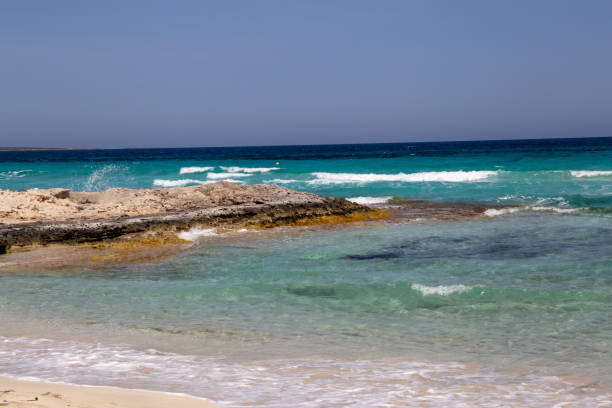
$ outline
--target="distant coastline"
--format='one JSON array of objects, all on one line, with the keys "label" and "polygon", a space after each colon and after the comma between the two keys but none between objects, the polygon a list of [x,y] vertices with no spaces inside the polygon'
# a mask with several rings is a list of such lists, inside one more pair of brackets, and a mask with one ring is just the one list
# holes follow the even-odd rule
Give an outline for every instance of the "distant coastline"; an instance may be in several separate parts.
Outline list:
[{"label": "distant coastline", "polygon": [[62,150],[80,150],[82,149],[68,148],[59,148],[39,147],[0,147],[0,151],[41,151]]}]

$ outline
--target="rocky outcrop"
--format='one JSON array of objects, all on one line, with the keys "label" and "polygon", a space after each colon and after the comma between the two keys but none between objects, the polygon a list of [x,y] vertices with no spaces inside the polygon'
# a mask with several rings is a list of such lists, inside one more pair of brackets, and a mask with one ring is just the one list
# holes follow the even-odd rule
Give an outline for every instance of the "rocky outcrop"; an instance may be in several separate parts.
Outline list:
[{"label": "rocky outcrop", "polygon": [[[291,223],[300,219],[324,216],[342,216],[358,211],[371,211],[365,207],[342,199],[323,197],[308,193],[303,193],[276,186],[239,186],[228,183],[218,183],[218,187],[202,186],[191,188],[148,190],[134,190],[120,189],[120,194],[88,193],[74,193],[66,191],[37,190],[34,196],[53,197],[53,206],[60,200],[77,202],[80,206],[102,204],[103,208],[121,208],[125,206],[133,210],[133,202],[123,202],[133,196],[149,196],[148,213],[157,207],[151,203],[160,205],[157,213],[134,215],[116,215],[94,218],[88,217],[78,218],[80,210],[75,206],[75,212],[66,213],[54,220],[21,221],[0,224],[0,254],[11,246],[22,246],[35,244],[91,242],[115,238],[125,234],[159,230],[164,231],[180,230],[203,225],[212,227],[225,226],[273,225],[281,223]],[[122,196],[119,200],[109,200],[111,196]],[[202,195],[207,199],[198,201],[194,199]],[[44,199],[39,203],[45,203],[51,199]],[[180,209],[181,201],[186,208]]]}]

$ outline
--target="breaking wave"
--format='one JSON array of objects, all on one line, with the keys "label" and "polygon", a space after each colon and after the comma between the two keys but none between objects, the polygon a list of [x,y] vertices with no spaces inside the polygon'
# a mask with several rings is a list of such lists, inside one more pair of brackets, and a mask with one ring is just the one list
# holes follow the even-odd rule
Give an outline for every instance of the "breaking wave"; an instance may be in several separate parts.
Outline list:
[{"label": "breaking wave", "polygon": [[574,177],[581,178],[586,177],[590,177],[603,176],[612,175],[612,170],[606,170],[602,171],[596,170],[573,170],[569,173]]},{"label": "breaking wave", "polygon": [[563,208],[543,206],[524,206],[522,207],[516,207],[497,209],[487,209],[483,214],[489,217],[492,217],[511,214],[523,211],[540,211],[544,212],[565,213],[576,213],[584,209],[581,208]]},{"label": "breaking wave", "polygon": [[209,184],[217,182],[230,182],[238,184],[243,184],[244,182],[240,180],[232,179],[212,180],[208,180],[184,179],[174,180],[156,179],[153,181],[153,185],[161,187],[174,187],[190,185],[198,184],[202,185],[205,184]]},{"label": "breaking wave", "polygon": [[307,182],[310,184],[331,184],[354,183],[389,182],[470,182],[481,181],[498,174],[498,171],[440,171],[438,172],[429,172],[386,174],[364,173],[341,173],[319,172],[310,173],[316,178]]},{"label": "breaking wave", "polygon": [[347,198],[348,201],[363,205],[383,204],[388,202],[389,200],[393,198],[392,196],[376,197],[362,196],[358,196],[360,197],[355,197]]},{"label": "breaking wave", "polygon": [[8,171],[0,172],[0,180],[4,179],[8,179],[21,178],[27,176],[29,172],[30,174],[33,170],[18,170],[16,171]]},{"label": "breaking wave", "polygon": [[215,167],[199,167],[193,166],[195,167],[182,167],[179,172],[179,174],[184,174],[199,173],[204,172],[211,171],[215,169]]},{"label": "breaking wave", "polygon": [[191,179],[168,180],[160,179],[155,179],[153,183],[153,185],[163,187],[172,187],[183,186],[191,184],[205,184],[208,182],[206,181]]}]

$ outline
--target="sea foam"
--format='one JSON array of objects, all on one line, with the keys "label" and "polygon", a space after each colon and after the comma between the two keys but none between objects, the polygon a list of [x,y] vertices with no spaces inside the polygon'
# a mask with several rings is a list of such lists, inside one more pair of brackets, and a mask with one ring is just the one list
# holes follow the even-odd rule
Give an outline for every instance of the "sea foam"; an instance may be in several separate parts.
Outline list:
[{"label": "sea foam", "polygon": [[353,183],[390,182],[468,182],[481,181],[497,174],[499,171],[441,171],[439,172],[429,172],[386,174],[366,173],[341,173],[319,172],[310,173],[316,178],[307,182],[311,184],[330,184]]},{"label": "sea foam", "polygon": [[573,170],[569,173],[574,177],[580,178],[587,177],[592,177],[601,176],[612,175],[612,170],[599,171],[591,170]]},{"label": "sea foam", "polygon": [[460,284],[453,285],[427,286],[419,284],[412,284],[412,289],[421,292],[421,294],[425,296],[430,295],[436,295],[447,296],[454,293],[461,293],[469,291],[473,289],[473,287]]},{"label": "sea foam", "polygon": [[184,174],[199,173],[204,172],[211,171],[215,169],[215,167],[200,167],[194,166],[192,167],[182,167],[179,172],[179,174]]},{"label": "sea foam", "polygon": [[218,235],[215,229],[206,229],[192,228],[188,231],[184,231],[177,234],[177,236],[181,239],[189,241],[195,241],[201,237],[210,236],[214,236]]},{"label": "sea foam", "polygon": [[244,407],[257,400],[258,405],[270,407],[303,406],[349,406],[360,407],[383,406],[434,406],[457,407],[520,406],[547,407],[566,405],[565,401],[571,401],[572,406],[607,407],[612,396],[607,390],[578,389],[575,382],[563,380],[557,377],[513,372],[509,370],[499,371],[479,365],[467,365],[450,361],[446,362],[413,361],[405,359],[334,359],[324,358],[259,360],[243,362],[220,358],[173,353],[154,349],[136,349],[126,345],[25,338],[0,337],[0,364],[4,374],[16,378],[78,384],[116,386],[183,393],[206,398],[223,407]]}]

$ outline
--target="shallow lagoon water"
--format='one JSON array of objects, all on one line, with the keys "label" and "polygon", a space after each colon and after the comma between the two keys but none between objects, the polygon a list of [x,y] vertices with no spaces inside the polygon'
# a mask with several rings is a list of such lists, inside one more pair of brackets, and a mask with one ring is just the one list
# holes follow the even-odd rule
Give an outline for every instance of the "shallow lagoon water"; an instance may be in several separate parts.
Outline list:
[{"label": "shallow lagoon water", "polygon": [[[106,271],[47,272],[36,275],[7,275],[1,278],[0,312],[25,320],[47,320],[46,327],[58,334],[48,348],[63,347],[62,353],[103,366],[89,373],[93,378],[119,379],[106,346],[86,358],[88,346],[101,332],[116,340],[129,339],[124,364],[142,365],[160,356],[145,350],[151,347],[172,353],[170,375],[178,375],[172,390],[224,400],[235,383],[203,376],[197,386],[189,378],[196,371],[232,370],[237,382],[241,368],[252,383],[246,396],[264,398],[272,382],[281,381],[284,370],[297,364],[306,376],[327,369],[357,370],[365,364],[378,374],[362,372],[351,379],[334,378],[333,387],[347,390],[351,381],[367,381],[359,376],[373,375],[381,383],[379,392],[370,388],[368,397],[391,401],[385,381],[395,381],[415,363],[435,377],[438,369],[447,387],[462,386],[467,371],[489,378],[482,387],[509,387],[508,392],[521,382],[533,386],[545,401],[562,388],[552,377],[576,377],[598,381],[599,395],[612,384],[612,326],[609,313],[612,308],[612,222],[605,218],[571,215],[526,213],[491,219],[445,223],[411,223],[318,231],[246,232],[230,242],[204,236],[191,252],[171,261],[122,267]],[[27,365],[35,375],[39,353],[30,354],[31,342],[24,340],[23,354],[0,352],[0,361],[14,370]],[[47,367],[46,378],[72,377],[70,367]],[[132,385],[164,388],[154,382],[159,366],[147,381],[139,371]],[[76,337],[79,331],[82,342],[69,345],[60,341]],[[307,395],[315,385],[307,384],[297,393]],[[265,380],[268,370],[275,372],[276,380]],[[122,373],[122,385],[131,380]],[[337,395],[329,397],[342,407]],[[228,401],[227,406],[247,404]],[[574,394],[566,390],[560,399]],[[415,391],[426,386],[413,384]],[[277,400],[268,397],[266,405]]]}]

